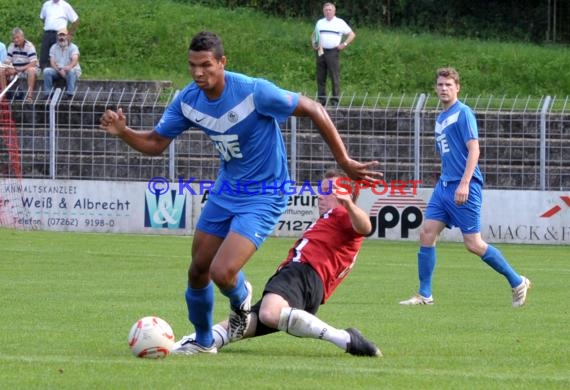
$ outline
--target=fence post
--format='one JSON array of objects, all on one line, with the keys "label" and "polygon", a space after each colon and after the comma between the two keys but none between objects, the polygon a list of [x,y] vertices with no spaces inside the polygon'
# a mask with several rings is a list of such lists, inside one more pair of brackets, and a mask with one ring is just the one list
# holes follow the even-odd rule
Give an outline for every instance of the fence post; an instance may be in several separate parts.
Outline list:
[{"label": "fence post", "polygon": [[297,178],[297,141],[297,117],[292,116],[290,120],[291,124],[291,145],[290,162],[291,168],[290,177],[293,182],[296,182]]},{"label": "fence post", "polygon": [[[173,182],[177,179],[173,176],[175,176],[176,164],[176,155],[175,140],[172,140],[172,141],[169,146],[169,179],[172,183]],[[167,103],[167,105],[175,99],[180,92],[180,90],[177,90],[174,94],[172,99],[171,101]]]},{"label": "fence post", "polygon": [[175,172],[175,165],[176,155],[175,142],[174,140],[170,143],[169,148],[169,180],[172,182],[176,181],[175,180],[175,176],[174,178]]},{"label": "fence post", "polygon": [[540,174],[540,190],[544,191],[546,188],[546,115],[551,103],[551,96],[546,96],[543,103],[540,116]]},{"label": "fence post", "polygon": [[62,90],[58,87],[51,98],[49,111],[50,145],[50,169],[51,179],[54,180],[56,179],[56,159],[57,147],[56,143],[57,139],[56,134],[56,106],[59,100]]},{"label": "fence post", "polygon": [[420,180],[420,161],[421,157],[420,154],[420,145],[421,123],[421,112],[424,106],[426,99],[426,95],[422,93],[419,97],[414,110],[414,180]]}]

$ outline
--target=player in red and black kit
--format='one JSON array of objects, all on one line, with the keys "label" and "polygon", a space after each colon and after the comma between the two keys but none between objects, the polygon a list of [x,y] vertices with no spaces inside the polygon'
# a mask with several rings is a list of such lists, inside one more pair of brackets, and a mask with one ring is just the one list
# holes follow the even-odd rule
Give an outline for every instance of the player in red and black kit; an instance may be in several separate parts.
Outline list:
[{"label": "player in red and black kit", "polygon": [[[279,266],[276,272],[266,283],[262,299],[252,306],[250,324],[242,338],[256,337],[280,331],[299,337],[327,340],[352,355],[365,356],[382,356],[381,351],[370,341],[364,338],[358,330],[353,328],[338,329],[324,322],[315,316],[318,308],[328,300],[336,288],[344,279],[352,269],[365,236],[372,230],[369,216],[355,204],[355,196],[347,193],[337,194],[334,190],[335,180],[344,176],[339,172],[331,170],[326,172],[319,196],[319,204],[320,218],[311,225],[289,251],[287,258]],[[218,350],[230,342],[227,333],[227,320],[213,326],[214,341]],[[184,344],[194,339],[194,333],[184,337],[175,344],[172,353],[184,353]]]}]

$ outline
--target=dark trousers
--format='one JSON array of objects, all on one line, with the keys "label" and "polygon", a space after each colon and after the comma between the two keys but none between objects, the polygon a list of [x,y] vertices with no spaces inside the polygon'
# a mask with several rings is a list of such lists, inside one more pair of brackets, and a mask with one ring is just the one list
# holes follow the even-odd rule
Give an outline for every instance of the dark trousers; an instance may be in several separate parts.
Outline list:
[{"label": "dark trousers", "polygon": [[332,93],[330,101],[332,105],[338,104],[340,93],[340,52],[336,49],[325,49],[324,54],[320,56],[316,53],[316,64],[317,72],[316,70],[318,94],[318,100],[325,106],[327,98],[326,87],[327,75],[330,77],[332,86]]},{"label": "dark trousers", "polygon": [[50,66],[50,62],[49,51],[52,45],[57,42],[57,32],[52,30],[48,31],[44,31],[43,38],[42,37],[40,57],[39,61],[41,69],[45,69],[45,68]]}]

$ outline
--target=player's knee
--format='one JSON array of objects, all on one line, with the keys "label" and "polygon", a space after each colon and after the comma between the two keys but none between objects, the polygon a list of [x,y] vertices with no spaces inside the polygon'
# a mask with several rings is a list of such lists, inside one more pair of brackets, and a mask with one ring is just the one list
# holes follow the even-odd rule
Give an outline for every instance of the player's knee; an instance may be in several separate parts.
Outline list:
[{"label": "player's knee", "polygon": [[475,240],[473,241],[465,241],[465,246],[468,251],[478,256],[482,256],[483,255],[485,251],[487,246],[485,242],[481,240]]},{"label": "player's knee", "polygon": [[209,264],[202,264],[198,262],[192,261],[188,269],[188,280],[191,286],[200,286],[204,285],[208,283],[210,279],[209,270]]},{"label": "player's knee", "polygon": [[211,279],[220,289],[225,290],[232,288],[236,282],[237,273],[233,272],[226,268],[212,266],[209,271],[209,275]]},{"label": "player's knee", "polygon": [[437,235],[433,232],[424,228],[423,227],[420,231],[420,241],[423,246],[434,246],[437,238]]},{"label": "player's knee", "polygon": [[259,311],[258,318],[258,320],[266,326],[271,327],[269,328],[277,329],[279,321],[279,313],[277,313],[269,307],[265,307],[262,305]]}]

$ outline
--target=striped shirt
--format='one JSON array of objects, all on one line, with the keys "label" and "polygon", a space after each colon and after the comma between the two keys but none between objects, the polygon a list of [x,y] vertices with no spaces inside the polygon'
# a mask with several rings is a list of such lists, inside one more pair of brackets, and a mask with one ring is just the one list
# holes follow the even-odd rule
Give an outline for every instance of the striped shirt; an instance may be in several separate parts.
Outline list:
[{"label": "striped shirt", "polygon": [[13,43],[9,44],[7,55],[7,62],[12,64],[16,69],[16,70],[20,70],[31,63],[37,64],[37,56],[35,46],[29,41],[25,40],[23,47],[18,47]]}]

